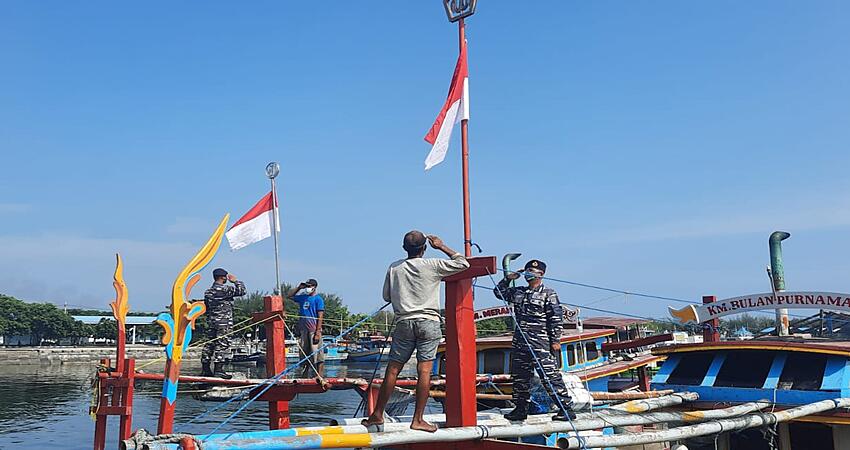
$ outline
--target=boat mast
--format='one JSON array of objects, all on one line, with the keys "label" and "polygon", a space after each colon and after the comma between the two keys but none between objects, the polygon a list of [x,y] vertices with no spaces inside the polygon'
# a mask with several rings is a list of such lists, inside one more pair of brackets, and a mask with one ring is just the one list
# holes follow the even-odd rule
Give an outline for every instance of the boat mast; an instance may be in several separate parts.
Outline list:
[{"label": "boat mast", "polygon": [[[471,237],[470,208],[469,173],[468,123],[468,119],[464,118],[461,123],[462,159],[463,208],[464,230],[464,253],[466,257],[472,256],[471,251],[472,242]],[[466,52],[465,23],[462,17],[458,22],[459,50],[466,60],[467,59]],[[464,61],[465,66],[468,61]],[[468,108],[468,104],[463,106]]]},{"label": "boat mast", "polygon": [[[472,244],[471,236],[469,174],[468,120],[464,115],[461,123],[462,165],[463,218],[464,222],[464,254],[468,257],[472,256],[471,252]],[[443,0],[444,7],[449,21],[458,23],[458,32],[459,50],[464,59],[463,65],[468,67],[468,59],[466,51],[467,47],[465,32],[465,18],[474,14],[477,0]],[[461,107],[468,108],[468,104]]]}]

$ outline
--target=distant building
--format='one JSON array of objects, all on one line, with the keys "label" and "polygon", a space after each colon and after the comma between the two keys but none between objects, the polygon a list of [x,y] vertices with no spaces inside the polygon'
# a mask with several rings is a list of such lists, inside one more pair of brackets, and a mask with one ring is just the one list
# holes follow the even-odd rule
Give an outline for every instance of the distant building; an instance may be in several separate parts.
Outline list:
[{"label": "distant building", "polygon": [[[137,337],[140,337],[143,342],[148,342],[147,337],[141,336],[137,336],[137,327],[141,326],[150,325],[155,323],[156,317],[152,316],[132,316],[128,315],[125,320],[126,327],[128,332],[131,333],[130,338],[130,344],[137,344]],[[73,319],[80,321],[85,324],[94,325],[98,324],[101,320],[105,319],[111,321],[115,321],[114,317],[110,316],[72,316]]]}]

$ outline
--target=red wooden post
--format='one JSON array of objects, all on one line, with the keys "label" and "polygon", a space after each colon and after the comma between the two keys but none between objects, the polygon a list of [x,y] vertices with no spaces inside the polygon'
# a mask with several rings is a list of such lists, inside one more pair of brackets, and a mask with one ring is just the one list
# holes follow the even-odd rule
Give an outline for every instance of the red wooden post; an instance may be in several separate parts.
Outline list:
[{"label": "red wooden post", "polygon": [[[282,297],[278,295],[264,297],[264,314],[279,314],[279,318],[267,321],[265,325],[266,347],[266,360],[267,376],[272,377],[286,370],[285,338],[283,318],[284,310],[284,305]],[[289,428],[290,424],[289,407],[289,401],[272,400],[268,402],[269,412],[269,429],[276,429]]]},{"label": "red wooden post", "polygon": [[445,279],[446,285],[446,393],[445,406],[447,425],[451,427],[466,426],[473,426],[477,425],[476,380],[477,365],[476,348],[476,335],[472,289],[472,278],[496,272],[496,257],[478,257],[469,259],[471,267],[465,271]]},{"label": "red wooden post", "polygon": [[184,437],[180,439],[179,444],[179,449],[182,450],[196,450],[195,442],[192,438],[188,437]]},{"label": "red wooden post", "polygon": [[127,359],[124,365],[124,370],[121,381],[123,385],[120,390],[121,394],[121,401],[124,411],[120,417],[119,442],[131,437],[132,431],[132,412],[134,391],[135,369],[135,359]]},{"label": "red wooden post", "polygon": [[[703,323],[704,328],[703,331],[703,338],[704,342],[719,342],[720,338],[719,327],[720,323],[719,319],[713,319]],[[716,296],[703,296],[702,298],[703,304],[714,303],[716,300]]]},{"label": "red wooden post", "polygon": [[642,366],[637,369],[638,375],[638,379],[639,389],[644,392],[648,392],[651,390],[650,383],[650,379],[648,375],[648,370],[647,366]]},{"label": "red wooden post", "polygon": [[[161,397],[160,410],[158,421],[157,434],[169,434],[173,432],[173,422],[175,409],[176,393],[175,391],[175,400],[171,401],[164,395]],[[175,385],[179,379],[180,366],[180,362],[176,362],[172,359],[168,359],[165,364],[164,377],[164,383],[168,383],[170,379]]]},{"label": "red wooden post", "polygon": [[[97,387],[98,389],[98,397],[97,404],[94,408],[95,418],[94,450],[105,450],[106,432],[107,416],[99,413],[108,406],[108,398],[106,378],[104,374],[98,373]],[[110,359],[101,359],[100,364],[105,367],[109,367],[110,363]]]},{"label": "red wooden post", "polygon": [[117,347],[116,372],[123,373],[124,369],[126,354],[126,329],[125,325],[122,321],[118,321],[117,324],[118,329],[117,336]]}]

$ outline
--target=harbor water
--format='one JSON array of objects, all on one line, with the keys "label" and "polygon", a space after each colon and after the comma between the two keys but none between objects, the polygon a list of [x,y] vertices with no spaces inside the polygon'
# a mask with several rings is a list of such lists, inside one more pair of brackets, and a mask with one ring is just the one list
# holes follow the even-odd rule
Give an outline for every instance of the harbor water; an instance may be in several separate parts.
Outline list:
[{"label": "harbor water", "polygon": [[[32,450],[41,449],[79,450],[92,448],[94,424],[88,413],[93,393],[91,382],[96,366],[85,364],[21,366],[0,365],[0,449]],[[330,419],[340,417],[352,417],[360,402],[360,396],[353,390],[334,390],[321,394],[302,394],[290,402],[292,424],[301,425],[327,425]],[[192,419],[221,403],[199,401],[194,399],[191,392],[178,394],[178,406],[175,418],[175,432],[208,433],[238,407],[237,402],[233,402],[209,415],[189,423]],[[158,382],[137,383],[134,400],[133,429],[143,428],[155,433],[162,385]],[[259,430],[267,429],[267,403],[255,402],[223,428],[219,432]],[[327,367],[326,377],[371,377],[375,363],[363,364],[332,364]],[[110,417],[108,426],[107,449],[117,448],[117,417]],[[265,378],[264,369],[234,366],[233,371],[242,372],[253,377]],[[442,411],[438,404],[430,402],[426,412],[438,413]],[[185,368],[184,373],[197,374],[200,369],[191,365]],[[182,391],[197,389],[197,385],[181,384]],[[382,375],[383,366],[377,375]]]}]

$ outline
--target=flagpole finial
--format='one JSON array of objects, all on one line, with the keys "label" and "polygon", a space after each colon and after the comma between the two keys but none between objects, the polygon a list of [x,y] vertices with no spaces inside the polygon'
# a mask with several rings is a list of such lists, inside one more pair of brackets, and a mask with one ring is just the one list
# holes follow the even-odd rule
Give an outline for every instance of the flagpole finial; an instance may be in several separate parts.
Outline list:
[{"label": "flagpole finial", "polygon": [[266,174],[269,179],[274,179],[279,174],[280,168],[279,164],[276,162],[270,162],[266,167]]},{"label": "flagpole finial", "polygon": [[477,0],[443,0],[444,7],[449,21],[453,23],[470,16],[474,14],[477,2]]}]

